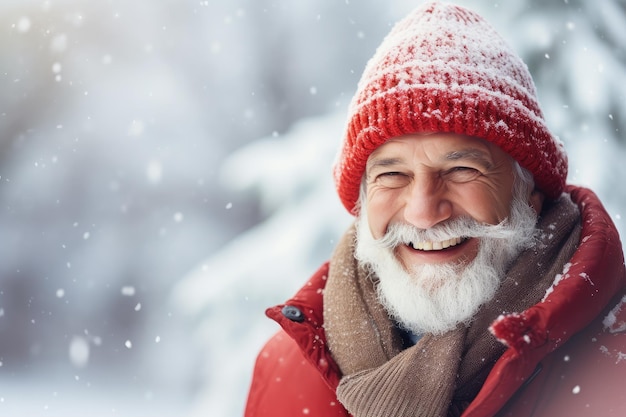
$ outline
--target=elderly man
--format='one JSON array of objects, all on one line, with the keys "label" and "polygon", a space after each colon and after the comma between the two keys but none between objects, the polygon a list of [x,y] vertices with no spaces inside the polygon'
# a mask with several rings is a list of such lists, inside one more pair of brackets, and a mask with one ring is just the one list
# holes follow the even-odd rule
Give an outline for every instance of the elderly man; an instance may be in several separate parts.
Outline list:
[{"label": "elderly man", "polygon": [[622,248],[616,229],[596,196],[590,190],[566,185],[567,159],[561,143],[548,130],[537,101],[534,85],[525,65],[481,17],[463,8],[435,2],[420,7],[393,28],[366,67],[351,107],[344,143],[335,167],[336,189],[345,208],[356,215],[355,225],[343,236],[331,258],[290,301],[266,311],[283,329],[268,342],[258,358],[246,409],[246,417],[342,416],[626,416],[626,318],[622,308],[626,278]]}]

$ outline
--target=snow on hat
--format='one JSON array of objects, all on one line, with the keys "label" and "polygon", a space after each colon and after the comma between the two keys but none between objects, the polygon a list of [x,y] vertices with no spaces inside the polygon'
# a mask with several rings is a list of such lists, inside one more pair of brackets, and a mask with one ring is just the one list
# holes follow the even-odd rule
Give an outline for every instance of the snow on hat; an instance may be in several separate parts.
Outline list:
[{"label": "snow on hat", "polygon": [[367,64],[350,107],[344,142],[334,168],[334,175],[337,191],[347,211],[354,212],[367,160],[370,154],[389,139],[403,135],[424,132],[456,133],[481,138],[497,145],[533,174],[536,185],[549,198],[556,198],[563,191],[567,174],[567,158],[562,143],[552,135],[547,127],[537,100],[535,87],[527,67],[492,27],[477,14],[464,8],[435,1],[421,6],[395,25]]}]

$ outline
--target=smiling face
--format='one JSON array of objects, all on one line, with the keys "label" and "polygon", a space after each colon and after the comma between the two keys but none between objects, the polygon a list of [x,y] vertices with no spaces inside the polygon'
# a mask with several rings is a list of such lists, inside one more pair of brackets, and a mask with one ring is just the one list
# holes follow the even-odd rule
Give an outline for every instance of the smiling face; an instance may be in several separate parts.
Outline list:
[{"label": "smiling face", "polygon": [[[431,134],[427,135],[411,135],[393,139],[376,149],[369,157],[366,168],[366,207],[370,229],[374,238],[378,239],[384,236],[391,225],[396,223],[409,224],[425,230],[454,219],[468,217],[479,223],[496,225],[508,217],[512,200],[514,177],[513,167],[514,161],[506,153],[496,146],[480,139],[452,134]],[[467,263],[474,259],[478,250],[478,239],[468,239],[464,236],[451,236],[442,241],[409,242],[396,248],[396,256],[405,268],[420,264],[447,263]]]},{"label": "smiling face", "polygon": [[361,265],[370,268],[377,278],[377,289],[380,302],[401,326],[417,334],[430,333],[441,334],[464,322],[468,323],[481,306],[494,296],[509,266],[522,251],[533,244],[537,217],[542,205],[543,195],[533,189],[532,176],[500,149],[480,139],[448,134],[433,134],[403,137],[389,141],[373,152],[367,163],[365,188],[361,190],[359,215],[357,219],[355,256]]}]

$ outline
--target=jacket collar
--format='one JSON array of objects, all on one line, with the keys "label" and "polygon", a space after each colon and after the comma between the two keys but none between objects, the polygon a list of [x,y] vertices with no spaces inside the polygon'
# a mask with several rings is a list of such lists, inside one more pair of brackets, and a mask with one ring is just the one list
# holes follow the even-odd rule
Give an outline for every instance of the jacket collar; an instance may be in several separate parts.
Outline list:
[{"label": "jacket collar", "polygon": [[[556,277],[551,289],[541,302],[518,314],[503,315],[491,325],[491,330],[495,337],[509,347],[495,365],[481,390],[464,415],[469,416],[494,415],[519,388],[534,374],[541,360],[591,323],[626,285],[626,276],[622,247],[617,230],[598,198],[591,190],[569,186],[567,190],[570,194],[573,202],[578,205],[582,218],[582,233],[578,248],[565,267],[562,275]],[[510,377],[517,374],[517,378]]]},{"label": "jacket collar", "polygon": [[293,339],[298,345],[311,364],[318,370],[329,386],[334,391],[338,385],[341,375],[340,370],[331,355],[327,346],[325,333],[323,327],[323,291],[328,277],[329,263],[325,262],[302,288],[289,300],[285,304],[281,304],[266,310],[266,315],[277,322]]}]

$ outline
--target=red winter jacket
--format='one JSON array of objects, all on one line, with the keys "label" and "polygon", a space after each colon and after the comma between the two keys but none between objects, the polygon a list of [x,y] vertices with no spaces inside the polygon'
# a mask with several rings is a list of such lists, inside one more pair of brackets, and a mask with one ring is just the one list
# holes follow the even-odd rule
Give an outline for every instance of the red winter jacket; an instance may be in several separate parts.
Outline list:
[{"label": "red winter jacket", "polygon": [[[492,326],[496,336],[510,346],[496,363],[477,396],[462,417],[512,416],[517,417],[626,417],[626,277],[622,247],[615,226],[594,193],[587,189],[569,187],[568,192],[581,211],[583,227],[579,247],[572,257],[568,272],[546,299],[520,314],[514,314],[498,319]],[[336,398],[335,391],[341,377],[340,372],[327,348],[323,324],[323,291],[328,271],[328,264],[324,264],[295,296],[285,304],[268,309],[266,314],[283,327],[265,346],[257,358],[245,413],[245,417],[345,417],[349,415]]]}]

